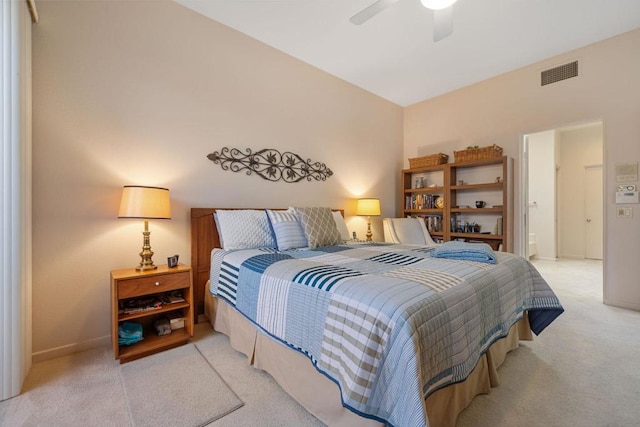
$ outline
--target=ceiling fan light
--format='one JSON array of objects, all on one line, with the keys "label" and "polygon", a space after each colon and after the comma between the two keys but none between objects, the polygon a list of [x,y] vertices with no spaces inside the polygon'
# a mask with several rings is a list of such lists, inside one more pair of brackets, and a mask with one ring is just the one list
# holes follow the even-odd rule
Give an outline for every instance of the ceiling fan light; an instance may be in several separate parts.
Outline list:
[{"label": "ceiling fan light", "polygon": [[457,0],[421,0],[422,5],[426,8],[433,10],[440,10],[448,7],[454,4]]}]

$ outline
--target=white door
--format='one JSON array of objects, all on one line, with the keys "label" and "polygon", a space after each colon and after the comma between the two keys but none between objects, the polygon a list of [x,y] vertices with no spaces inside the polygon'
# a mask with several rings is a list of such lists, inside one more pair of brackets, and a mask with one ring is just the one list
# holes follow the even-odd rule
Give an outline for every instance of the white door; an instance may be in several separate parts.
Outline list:
[{"label": "white door", "polygon": [[585,169],[585,258],[602,260],[603,256],[603,187],[602,166],[587,166]]}]

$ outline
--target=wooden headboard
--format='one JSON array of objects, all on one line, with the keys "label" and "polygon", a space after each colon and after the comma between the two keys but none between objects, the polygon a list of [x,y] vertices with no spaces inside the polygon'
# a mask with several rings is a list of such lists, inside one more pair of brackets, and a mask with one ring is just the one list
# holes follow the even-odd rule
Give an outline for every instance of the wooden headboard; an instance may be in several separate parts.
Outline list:
[{"label": "wooden headboard", "polygon": [[[210,270],[210,260],[212,248],[221,248],[220,239],[213,215],[217,210],[227,210],[250,209],[252,208],[191,208],[191,263],[193,278],[193,288],[195,309],[193,310],[196,324],[198,320],[198,315],[204,313],[204,301],[206,289],[206,284],[209,278]],[[344,210],[340,210],[340,211],[344,217]],[[277,210],[286,210],[284,209],[274,209]]]},{"label": "wooden headboard", "polygon": [[191,263],[193,278],[193,286],[195,306],[194,314],[196,323],[198,319],[198,315],[204,313],[204,302],[206,281],[208,281],[210,272],[210,261],[211,251],[215,248],[221,247],[220,243],[220,239],[214,219],[214,214],[218,208],[191,208]]}]

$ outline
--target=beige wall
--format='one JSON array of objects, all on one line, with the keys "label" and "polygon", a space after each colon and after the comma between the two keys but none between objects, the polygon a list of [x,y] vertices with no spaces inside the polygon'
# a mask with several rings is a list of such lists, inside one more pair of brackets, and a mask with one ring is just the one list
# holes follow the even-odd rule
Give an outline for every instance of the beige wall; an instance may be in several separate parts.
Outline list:
[{"label": "beige wall", "polygon": [[[585,254],[586,229],[585,224],[586,215],[585,210],[586,191],[591,191],[585,188],[585,167],[589,166],[602,165],[603,161],[602,142],[602,125],[599,123],[594,125],[573,129],[561,130],[557,132],[556,141],[559,148],[559,174],[560,178],[559,193],[559,224],[560,238],[559,257],[584,258]],[[595,191],[602,191],[601,187]]]},{"label": "beige wall", "polygon": [[[617,219],[615,213],[615,184],[614,167],[617,162],[637,161],[640,157],[640,84],[637,79],[640,74],[640,30],[636,30],[482,82],[418,104],[405,108],[404,143],[404,158],[446,149],[449,154],[470,144],[485,145],[495,143],[505,148],[505,154],[516,158],[519,166],[520,146],[523,135],[602,119],[604,123],[605,223],[605,283],[604,298],[607,303],[640,310],[640,289],[638,282],[640,267],[637,258],[640,251],[640,215],[636,214],[632,220]],[[581,76],[540,88],[540,71],[572,61],[580,59]],[[520,245],[521,201],[516,190],[515,226],[516,248]],[[519,168],[515,167],[516,189],[520,189]]]},{"label": "beige wall", "polygon": [[[347,208],[347,215],[353,215],[353,198],[362,195],[381,198],[383,216],[394,216],[402,149],[402,108],[346,83],[170,1],[136,2],[47,1],[38,3],[41,21],[33,30],[34,149],[33,200],[33,347],[37,359],[106,342],[110,332],[110,270],[137,265],[141,246],[142,222],[116,219],[122,185],[135,184],[165,186],[171,189],[173,220],[150,222],[155,263],[165,263],[166,257],[178,253],[182,262],[189,263],[189,207],[285,207],[289,205],[320,205]],[[224,171],[205,156],[223,147],[290,150],[313,160],[325,162],[335,174],[325,182],[271,183],[258,177]],[[349,226],[365,236],[365,218],[348,218]],[[382,239],[381,218],[374,218],[374,238]]]}]

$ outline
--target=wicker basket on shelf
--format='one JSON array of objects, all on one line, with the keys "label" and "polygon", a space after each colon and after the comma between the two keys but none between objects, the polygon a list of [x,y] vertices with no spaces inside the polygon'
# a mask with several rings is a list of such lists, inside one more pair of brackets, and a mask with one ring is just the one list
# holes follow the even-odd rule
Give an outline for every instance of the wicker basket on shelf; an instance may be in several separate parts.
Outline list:
[{"label": "wicker basket on shelf", "polygon": [[419,157],[415,158],[409,158],[409,164],[411,169],[424,167],[435,166],[448,163],[448,155],[441,153]]},{"label": "wicker basket on shelf", "polygon": [[470,148],[463,150],[458,151],[454,151],[454,160],[456,163],[495,158],[503,156],[503,149],[495,144],[494,145],[485,147],[474,148]]}]

